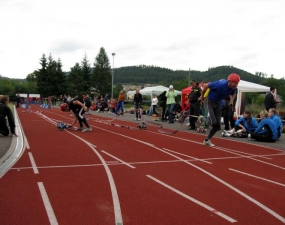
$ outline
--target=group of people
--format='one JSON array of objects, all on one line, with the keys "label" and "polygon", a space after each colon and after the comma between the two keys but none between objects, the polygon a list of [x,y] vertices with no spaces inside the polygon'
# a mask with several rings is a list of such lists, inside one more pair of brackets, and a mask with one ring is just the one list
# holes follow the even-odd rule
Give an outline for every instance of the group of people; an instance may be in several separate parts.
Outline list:
[{"label": "group of people", "polygon": [[[175,107],[176,103],[175,98],[177,95],[173,87],[173,85],[170,85],[168,91],[166,91],[162,92],[157,98],[157,95],[153,94],[153,96],[151,100],[151,107],[148,113],[148,115],[158,114],[156,109],[159,101],[160,99],[160,105],[162,109],[161,117],[161,121],[165,122],[168,118],[168,123],[174,123],[174,116],[173,112],[176,111]],[[140,89],[136,89],[136,93],[134,95],[134,102],[135,120],[141,120],[142,104],[142,96],[139,90]]]}]

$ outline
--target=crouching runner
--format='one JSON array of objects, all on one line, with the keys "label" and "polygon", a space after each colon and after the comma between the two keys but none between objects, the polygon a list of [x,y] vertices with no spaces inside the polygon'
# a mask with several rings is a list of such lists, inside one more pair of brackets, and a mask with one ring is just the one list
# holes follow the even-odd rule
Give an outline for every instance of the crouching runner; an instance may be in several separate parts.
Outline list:
[{"label": "crouching runner", "polygon": [[[91,105],[91,102],[88,96],[84,95],[81,96],[83,97],[77,97],[72,99],[67,103],[62,104],[61,106],[61,110],[66,112],[71,110],[72,111],[74,115],[74,119],[72,124],[67,124],[68,127],[70,127],[74,126],[78,119],[79,123],[79,127],[75,128],[75,130],[82,130],[82,132],[87,132],[92,131],[92,129],[88,123],[85,117],[84,118],[84,113],[88,110]],[[83,128],[83,124],[85,124],[86,128],[84,130]]]},{"label": "crouching runner", "polygon": [[276,141],[278,137],[278,133],[277,128],[275,123],[272,119],[268,118],[268,114],[267,111],[263,111],[259,113],[262,120],[260,121],[259,125],[256,129],[255,131],[250,133],[248,139],[250,140],[254,140],[264,142],[274,142]]}]

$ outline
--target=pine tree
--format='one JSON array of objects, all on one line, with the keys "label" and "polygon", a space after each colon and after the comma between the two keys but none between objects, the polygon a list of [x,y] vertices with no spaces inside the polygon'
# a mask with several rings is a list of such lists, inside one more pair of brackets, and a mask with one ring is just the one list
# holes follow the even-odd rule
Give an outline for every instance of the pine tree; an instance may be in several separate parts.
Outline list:
[{"label": "pine tree", "polygon": [[84,81],[82,73],[82,69],[79,64],[80,63],[76,63],[74,67],[72,67],[68,77],[68,84],[67,93],[64,93],[72,96],[79,95],[85,93],[84,88]]},{"label": "pine tree", "polygon": [[41,68],[37,71],[36,72],[36,80],[38,88],[38,92],[41,96],[42,97],[48,97],[48,92],[47,88],[49,85],[47,77],[48,77],[47,64],[47,60],[45,56],[45,54],[43,54],[41,60],[40,58],[40,62]]},{"label": "pine tree", "polygon": [[63,95],[66,91],[67,84],[66,81],[66,76],[64,72],[62,70],[62,64],[60,58],[59,58],[56,63],[56,74],[55,72],[56,78],[55,87],[56,87],[55,91],[55,95],[58,96]]},{"label": "pine tree", "polygon": [[84,86],[84,90],[86,94],[90,94],[91,90],[91,74],[92,74],[90,65],[88,60],[87,57],[86,52],[85,55],[81,63],[81,66],[83,78]]},{"label": "pine tree", "polygon": [[93,73],[92,74],[92,85],[96,90],[96,91],[101,93],[102,95],[109,94],[110,96],[112,85],[112,78],[111,69],[108,56],[107,55],[104,48],[102,47],[101,46],[100,51],[95,60]]}]

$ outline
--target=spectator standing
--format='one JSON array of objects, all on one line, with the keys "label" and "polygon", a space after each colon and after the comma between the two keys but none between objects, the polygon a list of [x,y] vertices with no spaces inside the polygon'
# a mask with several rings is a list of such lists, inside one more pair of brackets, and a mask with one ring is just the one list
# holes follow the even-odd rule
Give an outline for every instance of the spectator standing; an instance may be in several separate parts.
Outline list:
[{"label": "spectator standing", "polygon": [[166,120],[165,113],[166,115],[166,103],[167,99],[166,95],[166,91],[163,92],[159,95],[160,105],[162,107],[161,120],[161,121],[165,122]]},{"label": "spectator standing", "polygon": [[16,96],[16,108],[19,108],[19,103],[20,105],[21,99],[19,92]]},{"label": "spectator standing", "polygon": [[108,94],[106,94],[104,98],[104,102],[107,104],[109,99],[108,98]]},{"label": "spectator standing", "polygon": [[221,101],[229,95],[231,96],[230,103],[231,104],[233,104],[233,100],[236,96],[236,89],[240,80],[240,79],[239,75],[233,73],[229,75],[227,80],[222,80],[211,82],[205,84],[201,95],[199,99],[199,100],[203,101],[205,97],[204,96],[208,89],[209,87],[209,93],[207,97],[207,107],[209,116],[208,118],[208,122],[212,127],[208,135],[204,141],[203,140],[203,144],[212,147],[216,146],[215,145],[211,143],[211,139],[217,131],[221,129]]},{"label": "spectator standing", "polygon": [[134,96],[134,104],[135,116],[135,120],[141,120],[141,116],[139,112],[139,111],[141,108],[142,100],[142,96],[139,90],[140,89],[136,89],[136,92]]},{"label": "spectator standing", "polygon": [[121,90],[118,96],[117,106],[116,107],[115,113],[116,115],[119,110],[120,108],[122,112],[122,116],[124,113],[124,105],[123,105],[126,98],[124,94],[123,90]]},{"label": "spectator standing", "polygon": [[225,100],[225,107],[223,109],[223,117],[224,123],[225,125],[224,130],[230,130],[229,124],[231,127],[231,129],[233,129],[235,125],[234,115],[234,111],[236,96],[233,100],[233,105],[230,104],[230,96],[227,96]]},{"label": "spectator standing", "polygon": [[166,102],[168,110],[169,118],[169,122],[167,123],[174,123],[173,112],[172,114],[175,104],[175,98],[177,95],[175,91],[174,90],[173,85],[170,85],[169,88],[170,89],[166,92],[167,102]]},{"label": "spectator standing", "polygon": [[[188,130],[196,130],[195,123],[196,125],[197,118],[200,114],[200,103],[198,100],[201,95],[202,91],[198,84],[195,80],[192,80],[191,84],[192,86],[191,92],[189,93],[190,109],[190,128],[189,126]],[[191,116],[193,115],[197,117],[195,117]]]},{"label": "spectator standing", "polygon": [[15,131],[15,124],[13,115],[11,110],[8,106],[9,101],[9,97],[5,95],[0,95],[0,134],[7,136],[9,135],[9,129],[8,129],[6,117],[7,117],[10,129],[11,134],[17,136],[18,136]]},{"label": "spectator standing", "polygon": [[270,92],[266,94],[264,101],[264,105],[266,110],[267,110],[268,113],[269,111],[269,109],[272,108],[276,108],[276,105],[277,101],[276,103],[275,87],[270,87]]},{"label": "spectator standing", "polygon": [[153,97],[151,101],[152,109],[152,114],[156,114],[156,109],[158,101],[158,99],[156,95],[154,94],[153,93]]}]

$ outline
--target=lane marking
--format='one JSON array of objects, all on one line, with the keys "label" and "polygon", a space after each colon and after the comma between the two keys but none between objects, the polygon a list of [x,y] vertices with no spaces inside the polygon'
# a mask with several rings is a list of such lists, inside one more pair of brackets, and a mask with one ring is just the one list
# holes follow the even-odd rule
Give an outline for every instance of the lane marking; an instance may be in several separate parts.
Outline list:
[{"label": "lane marking", "polygon": [[174,151],[164,148],[162,149],[176,154],[179,155],[185,156],[189,158],[194,159],[197,161],[200,161],[205,163],[212,164],[212,162],[209,162],[202,159],[197,159],[199,158],[194,157],[184,154]]},{"label": "lane marking", "polygon": [[[285,168],[274,164],[270,163],[257,159],[253,158],[249,156],[241,155],[242,156],[249,159],[259,162],[261,162],[261,163],[269,165],[280,169],[285,170]],[[215,147],[218,149],[222,151],[229,152],[228,149],[220,147]],[[240,155],[240,154],[232,152],[232,154]]]},{"label": "lane marking", "polygon": [[217,181],[224,185],[232,190],[245,198],[259,207],[270,214],[274,217],[281,221],[281,222],[285,223],[285,218],[281,216],[277,213],[272,210],[258,201],[246,194],[240,190],[236,188],[220,178],[196,165],[189,162],[175,155],[159,148],[155,148],[158,150],[164,152],[169,155],[171,155],[175,158],[179,159],[189,165],[199,170],[212,178]]},{"label": "lane marking", "polygon": [[[63,168],[68,168],[85,167],[102,166],[103,164],[101,163],[97,163],[99,164],[88,164],[78,165],[80,164],[74,165],[55,166],[39,166],[36,168],[40,169],[44,169]],[[136,162],[130,162],[128,163],[133,165],[135,164],[137,165],[142,164],[146,164],[165,163],[170,163],[181,162],[181,160],[165,160],[161,161],[154,161]],[[228,157],[206,158],[202,160],[206,162],[208,162],[204,160],[219,160],[236,159],[240,159],[247,158],[249,157],[237,156],[230,156],[232,157]],[[14,167],[9,170],[27,169],[31,169],[31,167]],[[117,162],[119,163],[112,162],[111,166],[116,165],[121,165],[121,163]],[[271,156],[283,156],[283,154],[276,154],[274,155],[268,155]],[[185,161],[191,162],[195,162],[198,160],[187,160]]]},{"label": "lane marking", "polygon": [[[285,218],[284,218],[272,210],[243,192],[226,182],[216,176],[205,170],[179,157],[157,147],[153,146],[151,146],[153,148],[172,156],[177,159],[179,159],[187,164],[188,164],[199,170],[204,173],[211,177],[215,180],[221,183],[234,191],[244,197],[248,200],[255,204],[276,218],[284,223],[285,223]],[[125,137],[125,138],[133,140],[140,143],[146,144],[145,142],[131,137],[115,132],[105,129],[99,127],[93,126],[101,130],[107,131],[107,132],[115,134],[119,136]],[[68,131],[67,132],[69,133],[84,141],[85,143],[89,143],[88,142]],[[186,139],[178,138],[187,141],[190,141]],[[200,144],[198,145],[202,145],[202,143],[198,142],[195,142]],[[219,150],[219,148],[212,148],[215,149]],[[243,156],[250,159],[252,159],[249,157]],[[257,161],[263,162],[264,161],[256,160]],[[168,137],[170,136],[168,135],[164,135]],[[102,156],[98,153],[100,157]],[[105,166],[109,169],[107,165]],[[195,141],[191,141],[189,142],[193,142]],[[149,144],[146,145],[150,145],[149,146],[151,145]]]},{"label": "lane marking", "polygon": [[58,223],[52,207],[50,202],[46,191],[44,186],[42,182],[38,182],[38,185],[41,195],[46,211],[51,225],[58,225]]},{"label": "lane marking", "polygon": [[251,154],[252,153],[242,152],[237,150],[229,149],[231,150],[227,150],[229,151],[241,154],[243,154],[255,157],[268,159],[271,160],[273,159],[271,158],[265,157],[261,155]]},{"label": "lane marking", "polygon": [[[87,141],[79,136],[74,134],[71,132],[65,129],[64,131],[77,138],[83,142],[93,150],[98,157],[102,163],[106,172],[108,180],[110,185],[112,198],[113,199],[113,203],[115,218],[115,223],[118,225],[124,224],[123,223],[121,209],[118,195],[114,179],[110,170],[107,163],[106,162],[99,152],[95,149],[95,146],[91,143]],[[47,121],[53,124],[57,124],[53,120],[44,115],[40,114],[37,114],[46,120]]]},{"label": "lane marking", "polygon": [[35,161],[31,152],[28,152],[29,157],[32,165],[33,170],[35,174],[39,174],[38,168],[37,167]]},{"label": "lane marking", "polygon": [[260,177],[247,173],[240,171],[230,168],[229,169],[229,170],[239,173],[252,177],[262,180],[272,183],[285,187],[285,184],[284,184],[277,182],[264,178]]},{"label": "lane marking", "polygon": [[209,206],[204,203],[203,203],[198,200],[193,198],[178,190],[159,180],[150,175],[145,175],[148,177],[158,183],[174,192],[191,201],[206,209],[210,211],[227,220],[232,223],[237,222],[236,220]]},{"label": "lane marking", "polygon": [[133,169],[135,168],[137,168],[124,161],[110,154],[103,150],[100,150],[107,155],[108,155],[113,158],[122,163],[123,164],[124,164],[129,167]]}]

